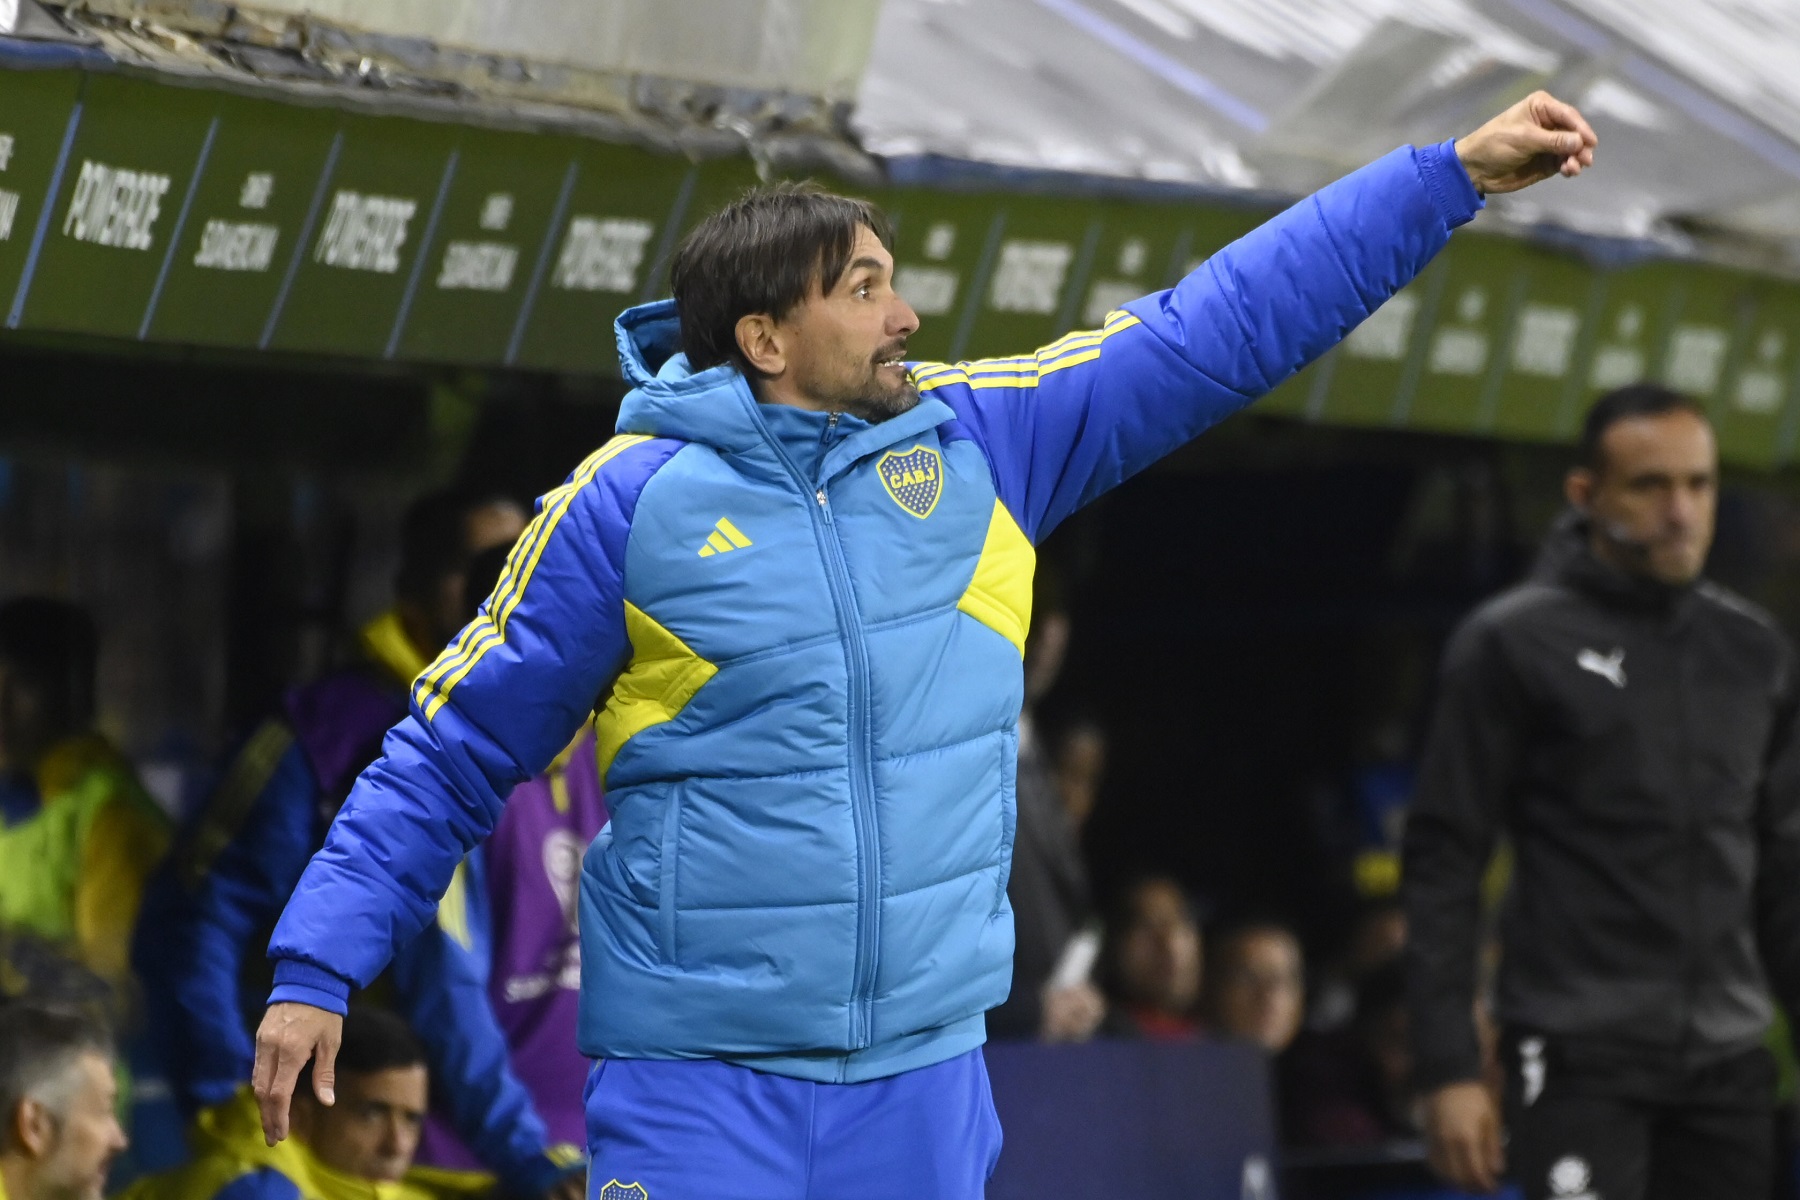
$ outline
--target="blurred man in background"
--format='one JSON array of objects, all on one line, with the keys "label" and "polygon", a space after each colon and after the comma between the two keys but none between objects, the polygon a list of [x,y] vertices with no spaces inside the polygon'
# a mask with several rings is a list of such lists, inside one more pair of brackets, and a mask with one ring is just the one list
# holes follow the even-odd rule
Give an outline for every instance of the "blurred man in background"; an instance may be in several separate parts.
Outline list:
[{"label": "blurred man in background", "polygon": [[1077,824],[1067,811],[1035,709],[1057,680],[1066,656],[1071,624],[1055,574],[1041,568],[1034,581],[1033,620],[1024,651],[1025,706],[1020,716],[1013,865],[1006,890],[1014,912],[1015,945],[1012,989],[1005,1003],[988,1013],[988,1033],[993,1038],[1034,1038],[1050,1041],[1082,1041],[1092,1036],[1105,1014],[1105,1001],[1090,977],[1097,945],[1095,932],[1087,927],[1094,916]]},{"label": "blurred man in background", "polygon": [[[543,773],[512,790],[493,835],[471,853],[454,875],[433,923],[397,953],[392,969],[396,1000],[427,1046],[437,1078],[457,1083],[438,1088],[418,1155],[422,1165],[467,1170],[489,1163],[548,1160],[567,1169],[558,1193],[573,1200],[582,1192],[585,1136],[582,1092],[590,1064],[576,1046],[580,967],[577,900],[581,857],[607,820],[592,728],[585,725]],[[497,546],[477,556],[469,568],[463,615],[472,618],[505,565],[509,549]],[[456,1131],[479,1131],[466,1142]]]},{"label": "blurred man in background", "polygon": [[[1413,1029],[1433,1164],[1459,1187],[1491,1191],[1505,1165],[1531,1198],[1596,1194],[1610,1200],[1766,1196],[1770,1184],[1774,1065],[1762,1045],[1776,1000],[1800,1001],[1800,746],[1794,737],[1800,690],[1793,648],[1766,612],[1700,577],[1713,536],[1719,470],[1713,428],[1692,399],[1646,384],[1605,395],[1589,413],[1566,493],[1575,517],[1559,526],[1534,578],[1482,606],[1452,637],[1404,849],[1413,977]],[[1515,846],[1515,876],[1502,917],[1498,1010],[1506,1075],[1504,1155],[1500,1112],[1482,1080],[1478,1033],[1472,1016],[1478,970],[1482,873],[1503,830]]]},{"label": "blurred man in background", "polygon": [[1263,920],[1226,925],[1207,936],[1208,953],[1204,971],[1202,1011],[1211,1032],[1252,1041],[1273,1055],[1282,1053],[1295,1040],[1304,1019],[1305,980],[1301,945],[1291,930],[1279,924]]},{"label": "blurred man in background", "polygon": [[25,597],[0,604],[0,929],[59,947],[117,990],[128,979],[130,938],[147,879],[169,844],[168,819],[142,789],[128,760],[95,729],[98,637],[90,616],[77,605],[49,598]]},{"label": "blurred man in background", "polygon": [[1202,927],[1187,891],[1171,877],[1155,875],[1140,878],[1122,891],[1107,923],[1102,972],[1111,1004],[1101,1032],[1114,1037],[1140,1037],[1155,1040],[1186,1040],[1198,1036],[1197,1003],[1202,989]]},{"label": "blurred man in background", "polygon": [[97,1024],[78,1016],[17,1003],[0,1006],[0,1200],[101,1200],[110,1163],[128,1145],[116,1114],[117,1102],[112,1044],[109,1035]]},{"label": "blurred man in background", "polygon": [[402,1019],[384,1010],[358,1006],[347,1015],[338,1061],[335,1104],[326,1107],[309,1094],[296,1100],[293,1138],[276,1147],[267,1146],[261,1134],[254,1097],[246,1085],[231,1099],[202,1111],[194,1127],[194,1158],[184,1166],[138,1181],[120,1200],[397,1200],[428,1200],[433,1190],[419,1185],[397,1187],[412,1168],[427,1109],[428,1079],[424,1048]]},{"label": "blurred man in background", "polygon": [[[245,1014],[266,985],[265,941],[308,859],[317,850],[357,774],[379,753],[383,736],[406,713],[408,688],[434,654],[468,621],[468,592],[485,593],[499,572],[471,584],[476,556],[513,546],[525,522],[521,507],[510,500],[449,491],[428,494],[411,505],[403,521],[395,606],[363,627],[357,663],[289,693],[280,711],[251,735],[155,883],[139,936],[137,957],[155,1029],[164,1032],[169,1048],[167,1070],[178,1100],[187,1113],[232,1099],[250,1076],[253,1051]],[[485,976],[465,977],[469,967],[458,955],[423,948],[395,974],[396,1000],[430,1030],[430,1047],[456,1133],[516,1194],[536,1196],[558,1186],[579,1193],[580,1157],[552,1139],[519,1078],[485,998]],[[589,822],[598,784],[581,790],[583,818]],[[450,1164],[469,1166],[466,1154],[445,1148],[442,1156]],[[473,1003],[445,1003],[459,993]]]}]

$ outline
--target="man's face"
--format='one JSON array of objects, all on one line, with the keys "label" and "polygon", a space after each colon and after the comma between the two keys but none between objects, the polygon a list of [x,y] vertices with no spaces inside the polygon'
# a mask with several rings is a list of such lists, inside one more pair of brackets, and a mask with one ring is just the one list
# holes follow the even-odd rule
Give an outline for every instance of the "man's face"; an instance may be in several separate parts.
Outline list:
[{"label": "man's face", "polygon": [[1291,935],[1280,929],[1254,929],[1238,935],[1227,947],[1220,967],[1207,972],[1209,988],[1213,991],[1213,1017],[1226,1032],[1256,1042],[1272,1053],[1283,1051],[1298,1033],[1303,1013],[1303,985],[1300,947]]},{"label": "man's face", "polygon": [[27,1100],[27,1104],[43,1104],[38,1120],[44,1134],[35,1149],[27,1142],[26,1150],[38,1160],[37,1177],[41,1182],[40,1194],[15,1200],[102,1200],[110,1162],[129,1144],[116,1116],[117,1092],[111,1063],[102,1055],[90,1052],[81,1054],[69,1069],[70,1078],[59,1088],[61,1104]]},{"label": "man's face", "polygon": [[1677,410],[1657,415],[1630,417],[1615,422],[1602,435],[1600,467],[1571,471],[1566,487],[1569,500],[1592,517],[1595,550],[1607,561],[1630,574],[1671,585],[1688,584],[1701,573],[1714,533],[1717,493],[1717,452],[1711,425],[1691,412]]},{"label": "man's face", "polygon": [[336,1103],[328,1108],[307,1097],[304,1136],[314,1154],[327,1166],[339,1172],[377,1182],[399,1181],[411,1166],[420,1139],[427,1101],[427,1072],[423,1064],[372,1072],[343,1072],[336,1081]]},{"label": "man's face", "polygon": [[1198,995],[1201,975],[1201,937],[1183,896],[1172,884],[1155,880],[1138,888],[1133,907],[1133,921],[1124,934],[1119,953],[1121,981],[1130,998],[1171,1014],[1186,1014]]},{"label": "man's face", "polygon": [[817,282],[808,298],[776,325],[794,391],[814,410],[847,412],[874,422],[903,413],[918,403],[918,394],[903,364],[906,342],[919,325],[916,313],[892,290],[893,258],[873,231],[859,226],[849,266],[828,292],[820,292]]},{"label": "man's face", "polygon": [[0,773],[30,772],[55,739],[48,701],[41,689],[14,669],[4,658],[0,658]]}]

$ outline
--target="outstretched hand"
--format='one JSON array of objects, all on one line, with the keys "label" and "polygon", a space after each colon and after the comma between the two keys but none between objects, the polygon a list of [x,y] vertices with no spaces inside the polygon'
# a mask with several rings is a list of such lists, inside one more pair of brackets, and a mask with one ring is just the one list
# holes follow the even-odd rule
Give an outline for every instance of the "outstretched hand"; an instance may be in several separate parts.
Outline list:
[{"label": "outstretched hand", "polygon": [[1515,192],[1557,174],[1572,178],[1593,164],[1597,137],[1577,109],[1540,89],[1455,143],[1456,153],[1477,189],[1486,194]]},{"label": "outstretched hand", "polygon": [[334,1105],[335,1059],[342,1040],[343,1017],[328,1011],[301,1003],[279,1003],[269,1006],[256,1036],[256,1052],[252,1084],[258,1101],[265,1140],[270,1147],[285,1139],[289,1132],[290,1105],[299,1073],[309,1060],[315,1060],[312,1076],[313,1093],[322,1105]]}]

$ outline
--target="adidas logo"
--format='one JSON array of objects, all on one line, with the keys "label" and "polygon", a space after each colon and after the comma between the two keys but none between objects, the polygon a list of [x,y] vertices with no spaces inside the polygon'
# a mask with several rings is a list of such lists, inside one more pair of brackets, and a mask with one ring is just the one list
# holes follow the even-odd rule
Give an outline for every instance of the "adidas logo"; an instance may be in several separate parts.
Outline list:
[{"label": "adidas logo", "polygon": [[721,517],[697,554],[701,557],[710,557],[714,555],[748,547],[754,543],[727,519]]}]

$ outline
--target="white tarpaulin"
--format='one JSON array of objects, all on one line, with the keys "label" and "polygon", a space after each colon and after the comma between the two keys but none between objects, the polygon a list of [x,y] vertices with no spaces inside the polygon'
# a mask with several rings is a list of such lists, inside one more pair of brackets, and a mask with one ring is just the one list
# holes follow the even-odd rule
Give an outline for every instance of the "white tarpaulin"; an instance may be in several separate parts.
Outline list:
[{"label": "white tarpaulin", "polygon": [[1009,167],[1290,193],[1308,190],[1396,144],[1453,137],[1538,85],[1582,105],[1602,138],[1600,165],[1577,186],[1550,186],[1496,202],[1498,214],[1521,222],[1558,224],[1593,235],[1680,239],[1695,230],[1785,241],[1800,239],[1800,3],[1795,0],[885,0],[854,121],[866,150],[890,158],[933,156]]}]

